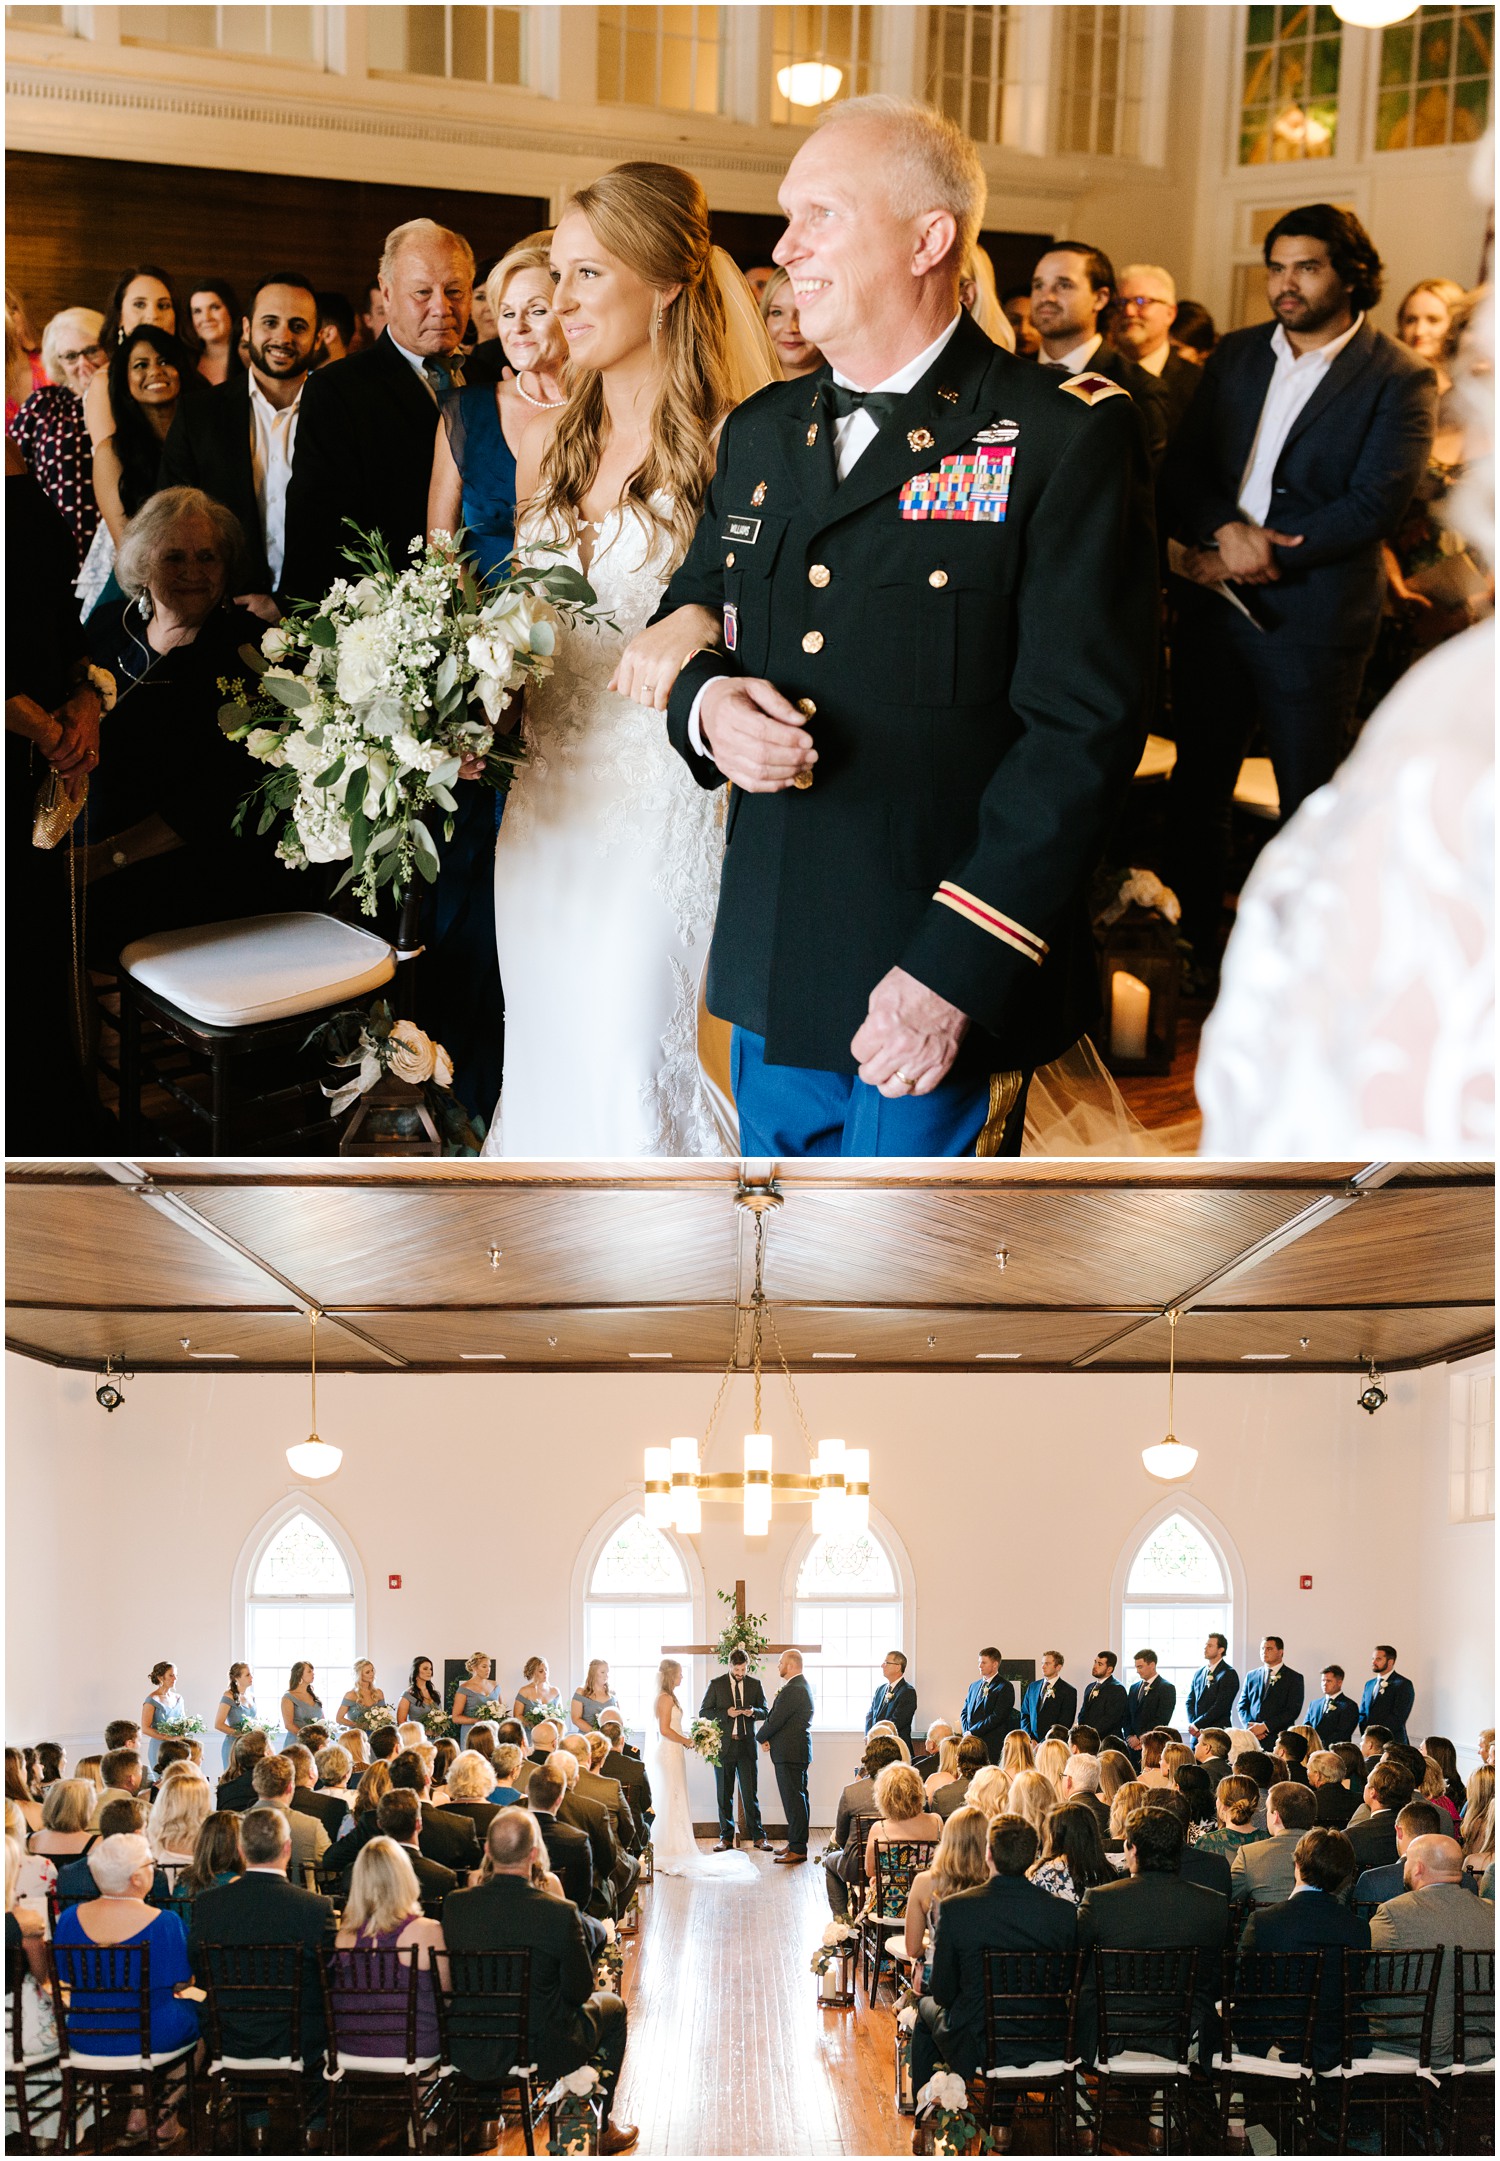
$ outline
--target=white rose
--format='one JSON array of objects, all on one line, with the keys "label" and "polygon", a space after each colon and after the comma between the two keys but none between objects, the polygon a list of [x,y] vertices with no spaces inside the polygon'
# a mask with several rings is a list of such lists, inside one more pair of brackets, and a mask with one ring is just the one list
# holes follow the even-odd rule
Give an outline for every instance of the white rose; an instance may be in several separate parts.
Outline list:
[{"label": "white rose", "polygon": [[505,685],[512,680],[515,664],[515,646],[492,629],[469,636],[467,643],[467,657],[481,678],[492,678]]},{"label": "white rose", "polygon": [[261,642],[261,650],[264,658],[271,663],[283,660],[293,648],[292,642],[285,631],[279,626],[272,626],[263,635]]},{"label": "white rose", "polygon": [[278,768],[286,762],[284,742],[281,731],[270,727],[258,727],[252,729],[245,739],[245,746],[251,755]]},{"label": "white rose", "polygon": [[391,737],[391,752],[400,767],[430,774],[450,755],[442,744],[436,741],[423,742],[404,729],[397,729]]},{"label": "white rose", "polygon": [[399,1080],[418,1085],[433,1077],[435,1065],[434,1046],[428,1036],[408,1020],[399,1020],[393,1026],[389,1040],[389,1069]]},{"label": "white rose", "polygon": [[375,695],[385,684],[387,672],[378,650],[382,640],[381,627],[375,620],[361,619],[349,625],[342,634],[338,650],[337,686],[339,696],[352,705]]}]

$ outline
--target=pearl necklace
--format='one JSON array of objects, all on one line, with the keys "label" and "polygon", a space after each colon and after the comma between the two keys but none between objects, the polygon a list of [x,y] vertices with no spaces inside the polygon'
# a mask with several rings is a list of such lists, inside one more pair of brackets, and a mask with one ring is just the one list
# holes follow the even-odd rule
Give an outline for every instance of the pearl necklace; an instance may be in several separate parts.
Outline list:
[{"label": "pearl necklace", "polygon": [[515,387],[525,402],[537,409],[558,409],[567,404],[567,397],[553,400],[533,397],[525,391],[519,372],[515,379]]}]

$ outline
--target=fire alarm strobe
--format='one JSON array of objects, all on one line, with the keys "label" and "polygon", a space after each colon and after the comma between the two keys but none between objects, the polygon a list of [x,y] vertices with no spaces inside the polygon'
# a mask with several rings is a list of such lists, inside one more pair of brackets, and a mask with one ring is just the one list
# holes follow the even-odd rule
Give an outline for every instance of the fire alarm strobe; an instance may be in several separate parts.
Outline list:
[{"label": "fire alarm strobe", "polygon": [[402,1578],[400,1574],[390,1574],[388,1577],[388,1588],[392,1590],[400,1590],[402,1586]]},{"label": "fire alarm strobe", "polygon": [[[1299,1577],[1299,1588],[1305,1591],[1310,1590],[1313,1586],[1313,1577],[1309,1574],[1304,1574]],[[399,1582],[399,1579],[393,1579],[394,1581]]]}]

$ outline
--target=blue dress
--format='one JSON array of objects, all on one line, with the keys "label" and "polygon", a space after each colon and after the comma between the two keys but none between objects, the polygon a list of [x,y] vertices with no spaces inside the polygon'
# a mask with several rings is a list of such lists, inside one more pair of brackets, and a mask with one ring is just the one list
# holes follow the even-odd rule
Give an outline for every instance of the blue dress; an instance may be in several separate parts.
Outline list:
[{"label": "blue dress", "polygon": [[581,1693],[574,1698],[580,1708],[575,1715],[577,1722],[593,1730],[598,1730],[600,1719],[606,1711],[619,1711],[618,1702],[612,1691],[606,1700],[599,1701]]},{"label": "blue dress", "polygon": [[354,1690],[347,1692],[337,1708],[336,1721],[339,1725],[352,1727],[361,1731],[368,1731],[366,1719],[370,1710],[387,1705],[383,1693],[378,1692],[374,1703],[366,1706],[360,1702]]},{"label": "blue dress", "polygon": [[327,1724],[326,1717],[321,1705],[311,1706],[292,1695],[293,1713],[293,1726],[286,1730],[285,1738],[290,1741],[298,1740],[303,1727],[314,1724]]},{"label": "blue dress", "polygon": [[221,1697],[220,1708],[226,1711],[229,1730],[223,1737],[223,1768],[227,1771],[230,1766],[231,1755],[237,1736],[258,1714],[253,1693],[243,1693],[234,1701],[227,1692]]},{"label": "blue dress", "polygon": [[[173,1690],[165,1698],[149,1697],[145,1701],[156,1703],[155,1719],[180,1717],[184,1711],[184,1703],[180,1694]],[[170,1736],[153,1731],[148,1737],[148,1769],[156,1770],[159,1750],[162,1741]]]},{"label": "blue dress", "polygon": [[[489,1706],[487,1715],[497,1722],[507,1715],[503,1704],[495,1697],[493,1680],[483,1686],[471,1680],[461,1683],[455,1692],[453,1717],[456,1735],[461,1750],[467,1747],[469,1729],[481,1718],[480,1705]],[[466,1711],[461,1717],[456,1707],[462,1697]]]},{"label": "blue dress", "polygon": [[443,415],[449,434],[451,452],[462,479],[462,520],[480,580],[505,571],[513,547],[516,499],[516,462],[501,428],[496,387],[487,384],[466,387],[444,404]]},{"label": "blue dress", "polygon": [[[174,1997],[173,1989],[192,1980],[185,1927],[175,1912],[161,1912],[143,1929],[120,1945],[108,1947],[119,1953],[148,1949],[150,1956],[150,2041],[153,2054],[169,2053],[192,2044],[200,2032],[197,2006]],[[89,2054],[136,2056],[139,2051],[138,2037],[129,2033],[96,2033],[89,2031],[89,2013],[110,2014],[131,2010],[139,2002],[139,1958],[128,1960],[128,1978],[136,1985],[116,1993],[73,1988],[66,2017],[71,2048]],[[60,1912],[53,1940],[57,1946],[91,1945],[74,1906]]]}]

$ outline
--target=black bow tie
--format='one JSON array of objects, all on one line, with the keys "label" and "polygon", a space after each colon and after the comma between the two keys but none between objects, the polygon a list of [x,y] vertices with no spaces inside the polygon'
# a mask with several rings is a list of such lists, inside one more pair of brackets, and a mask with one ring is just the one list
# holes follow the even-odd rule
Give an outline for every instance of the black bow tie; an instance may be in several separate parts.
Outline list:
[{"label": "black bow tie", "polygon": [[860,391],[838,383],[831,378],[824,387],[835,418],[842,419],[861,411],[867,412],[879,429],[895,410],[899,401],[898,394],[878,391]]}]

